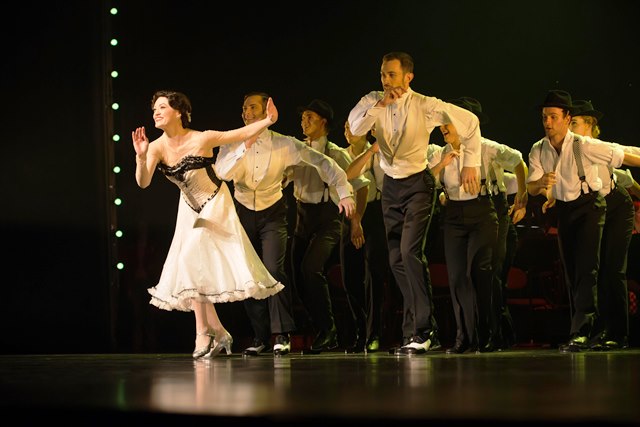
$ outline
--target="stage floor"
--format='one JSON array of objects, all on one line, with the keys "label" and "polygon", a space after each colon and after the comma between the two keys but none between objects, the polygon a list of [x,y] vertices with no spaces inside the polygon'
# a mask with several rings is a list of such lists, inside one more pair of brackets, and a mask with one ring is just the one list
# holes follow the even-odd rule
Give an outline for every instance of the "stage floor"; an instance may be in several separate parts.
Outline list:
[{"label": "stage floor", "polygon": [[108,354],[10,355],[0,356],[0,410],[12,425],[31,425],[42,422],[61,421],[67,425],[113,425],[119,422],[146,422],[158,425],[292,425],[320,425],[340,421],[352,425],[389,425],[400,422],[405,425],[466,425],[479,422],[573,425],[599,424],[636,425],[640,423],[640,349],[562,354],[557,349],[518,348],[507,351],[484,354],[447,355],[442,351],[415,356],[396,356],[381,352],[368,354],[327,353],[313,356],[294,353],[283,357],[263,356],[248,358],[237,354],[196,361],[188,354]]}]

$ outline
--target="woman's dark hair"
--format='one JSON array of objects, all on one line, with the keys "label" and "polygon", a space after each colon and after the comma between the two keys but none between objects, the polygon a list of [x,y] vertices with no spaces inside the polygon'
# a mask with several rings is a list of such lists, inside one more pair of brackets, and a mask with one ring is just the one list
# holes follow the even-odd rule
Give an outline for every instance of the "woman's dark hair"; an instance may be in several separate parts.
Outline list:
[{"label": "woman's dark hair", "polygon": [[152,98],[151,105],[152,110],[155,103],[159,97],[167,97],[170,106],[181,113],[181,121],[184,128],[189,128],[191,121],[191,117],[192,109],[190,101],[187,96],[180,92],[164,90],[160,90],[155,93]]}]

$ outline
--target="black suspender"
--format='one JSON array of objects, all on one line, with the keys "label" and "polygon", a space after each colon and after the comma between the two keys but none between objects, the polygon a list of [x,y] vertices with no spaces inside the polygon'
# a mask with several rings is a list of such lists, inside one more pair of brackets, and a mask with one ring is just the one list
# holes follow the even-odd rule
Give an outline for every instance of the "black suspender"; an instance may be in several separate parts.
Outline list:
[{"label": "black suspender", "polygon": [[578,136],[574,136],[573,145],[573,150],[578,170],[578,174],[580,179],[580,184],[581,194],[585,194],[584,188],[586,184],[587,193],[591,193],[592,191],[590,187],[586,181],[586,177],[582,161],[582,150],[580,138]]}]

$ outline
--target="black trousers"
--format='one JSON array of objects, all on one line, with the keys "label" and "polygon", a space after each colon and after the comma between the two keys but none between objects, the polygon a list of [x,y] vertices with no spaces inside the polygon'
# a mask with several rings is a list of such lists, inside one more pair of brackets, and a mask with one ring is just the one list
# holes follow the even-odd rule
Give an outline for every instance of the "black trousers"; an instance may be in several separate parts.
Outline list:
[{"label": "black trousers", "polygon": [[344,217],[342,227],[342,236],[340,250],[341,276],[347,299],[349,309],[352,319],[352,323],[347,334],[354,343],[358,340],[362,340],[366,339],[366,331],[367,317],[365,301],[365,253],[364,246],[357,250],[350,240],[351,227],[349,220]]},{"label": "black trousers", "polygon": [[319,331],[327,331],[335,328],[335,322],[326,271],[326,265],[334,250],[340,243],[341,227],[341,217],[337,207],[332,201],[315,204],[297,202],[297,214],[296,223],[291,250],[291,258],[295,287],[299,297],[310,317],[314,327]]},{"label": "black trousers", "polygon": [[385,286],[396,286],[389,264],[389,256],[381,201],[377,200],[368,203],[362,222],[365,238],[365,298],[367,310],[367,340],[376,337],[381,337],[383,324],[382,320]]},{"label": "black trousers", "polygon": [[433,212],[435,200],[435,179],[428,169],[405,178],[394,179],[385,174],[381,199],[389,254],[389,263],[403,298],[403,310],[404,316],[402,329],[404,338],[424,334],[430,331],[437,331],[437,326],[433,312],[432,290],[429,276],[427,260],[424,250],[426,238]]},{"label": "black trousers", "polygon": [[368,202],[366,210],[361,222],[365,238],[365,244],[357,250],[350,240],[350,222],[345,220],[341,255],[342,277],[349,303],[354,319],[354,338],[367,339],[374,337],[380,337],[382,318],[382,305],[385,283],[389,282],[391,275],[389,264],[389,259],[380,199]]},{"label": "black trousers", "polygon": [[498,224],[495,208],[489,196],[482,196],[475,199],[463,201],[448,200],[443,212],[444,243],[449,282],[456,324],[456,343],[469,345],[473,347],[481,347],[489,343],[491,336],[491,319],[493,311],[492,298],[492,289],[494,278],[492,266],[492,249],[496,243]]},{"label": "black trousers", "polygon": [[509,203],[505,193],[499,192],[498,194],[490,196],[496,212],[498,224],[496,243],[492,251],[492,264],[493,274],[492,297],[491,305],[493,308],[490,318],[493,344],[500,345],[507,343],[513,344],[515,340],[513,322],[509,309],[506,303],[506,292],[508,272],[514,255],[512,252],[508,254],[508,250],[515,250],[509,246],[509,240],[516,231],[509,214]]},{"label": "black trousers", "polygon": [[256,337],[266,343],[270,342],[271,334],[290,333],[296,329],[293,313],[293,296],[291,287],[286,273],[285,264],[288,234],[287,219],[287,203],[284,197],[272,206],[261,211],[255,211],[247,208],[236,201],[235,205],[240,221],[253,245],[268,271],[285,286],[283,290],[268,298],[259,300],[251,298],[244,300],[244,306]]},{"label": "black trousers", "polygon": [[599,315],[596,324],[596,332],[606,331],[609,336],[622,344],[622,340],[628,338],[629,332],[628,290],[627,281],[627,256],[632,237],[635,211],[632,198],[625,188],[616,186],[605,198],[606,202],[606,216],[600,250],[600,267],[598,277],[598,311]]},{"label": "black trousers", "polygon": [[[504,262],[501,268],[501,281],[503,285],[503,291],[506,289],[507,285],[509,272],[514,262],[519,242],[518,232],[516,226],[511,219],[510,219],[507,231],[506,242],[506,248]],[[514,204],[515,200],[515,195],[507,195],[507,205],[510,206]],[[503,304],[506,306],[506,292],[503,292]]]},{"label": "black trousers", "polygon": [[603,197],[596,191],[579,196],[576,200],[569,202],[557,201],[556,205],[558,220],[558,240],[560,256],[564,268],[569,290],[572,307],[570,335],[578,334],[584,336],[591,336],[594,331],[594,323],[597,316],[597,281],[600,264],[600,247],[606,212],[606,203]]}]

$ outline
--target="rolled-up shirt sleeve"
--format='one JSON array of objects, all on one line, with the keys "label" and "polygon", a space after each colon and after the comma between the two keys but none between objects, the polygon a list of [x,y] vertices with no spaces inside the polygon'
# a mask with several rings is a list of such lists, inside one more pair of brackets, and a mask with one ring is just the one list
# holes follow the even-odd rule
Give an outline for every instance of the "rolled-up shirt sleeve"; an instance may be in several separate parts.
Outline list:
[{"label": "rolled-up shirt sleeve", "polygon": [[220,146],[219,152],[214,167],[216,174],[220,179],[227,181],[232,180],[235,172],[239,166],[239,162],[244,156],[247,150],[243,141],[238,143],[230,144]]},{"label": "rolled-up shirt sleeve", "polygon": [[340,198],[353,197],[353,188],[347,179],[346,173],[338,164],[334,159],[308,146],[302,142],[295,141],[295,151],[293,149],[290,157],[291,161],[291,166],[300,165],[310,166],[316,169],[322,180],[326,183],[334,186]]}]

